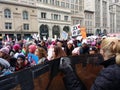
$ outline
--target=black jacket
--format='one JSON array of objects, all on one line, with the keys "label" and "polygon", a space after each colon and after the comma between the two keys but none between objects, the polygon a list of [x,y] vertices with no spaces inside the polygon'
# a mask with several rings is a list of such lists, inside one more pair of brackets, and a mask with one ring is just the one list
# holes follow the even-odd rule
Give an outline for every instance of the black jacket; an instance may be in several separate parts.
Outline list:
[{"label": "black jacket", "polygon": [[120,66],[115,64],[115,58],[114,57],[108,60],[103,62],[102,65],[104,65],[105,68],[102,70],[96,79],[94,83],[91,88],[91,90],[120,90]]},{"label": "black jacket", "polygon": [[77,76],[75,72],[70,70],[71,69],[66,69],[65,76],[63,79],[66,89],[67,90],[87,90],[84,84]]},{"label": "black jacket", "polygon": [[[105,67],[100,73],[97,77],[94,83],[91,88],[91,90],[120,90],[120,66],[115,64],[115,57],[112,58],[103,62],[102,65]],[[70,71],[71,70],[67,70],[66,76],[64,78],[64,82],[67,89],[68,90],[84,90],[87,89],[83,86],[86,86],[82,83],[81,79],[80,81],[79,79],[75,73]]]}]

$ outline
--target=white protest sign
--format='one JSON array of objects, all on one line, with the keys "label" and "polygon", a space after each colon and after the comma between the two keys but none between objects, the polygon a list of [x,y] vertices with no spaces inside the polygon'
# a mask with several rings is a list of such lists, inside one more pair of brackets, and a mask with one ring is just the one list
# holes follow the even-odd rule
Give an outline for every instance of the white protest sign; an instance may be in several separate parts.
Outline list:
[{"label": "white protest sign", "polygon": [[68,33],[64,31],[62,33],[62,39],[67,40],[68,38]]},{"label": "white protest sign", "polygon": [[80,24],[78,24],[71,27],[72,36],[76,36],[81,35],[80,30]]}]

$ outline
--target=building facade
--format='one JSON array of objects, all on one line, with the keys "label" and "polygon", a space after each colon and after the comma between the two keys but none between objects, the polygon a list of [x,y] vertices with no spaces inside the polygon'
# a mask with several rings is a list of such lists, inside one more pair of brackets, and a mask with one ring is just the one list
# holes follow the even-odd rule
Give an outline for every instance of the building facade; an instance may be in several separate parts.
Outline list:
[{"label": "building facade", "polygon": [[[8,35],[8,31],[9,32],[9,36],[16,36],[21,37],[26,36],[30,36],[30,33],[31,34],[38,33],[41,39],[51,37],[49,38],[53,37],[53,39],[56,35],[59,38],[61,38],[61,35],[62,31],[66,31],[70,36],[70,29],[71,25],[79,24],[82,26],[84,26],[84,0],[10,0],[0,0],[0,14],[1,22],[0,20],[1,28],[0,26],[1,31],[0,31],[2,36]],[[29,35],[27,35],[28,33]],[[7,15],[9,16],[6,16]]]},{"label": "building facade", "polygon": [[38,24],[37,15],[37,10],[35,6],[35,3],[31,1],[29,3],[29,0],[26,1],[26,2],[22,0],[11,0],[13,1],[5,0],[0,0],[0,35],[3,37],[7,35],[10,35],[8,36],[12,38],[17,37],[19,39],[24,37],[25,38],[29,37],[30,35],[38,32],[38,27],[37,22]]},{"label": "building facade", "polygon": [[53,38],[58,37],[56,38],[60,38],[62,37],[61,34],[64,30],[65,31],[69,34],[70,33],[71,19],[71,10],[66,8],[67,7],[63,7],[63,3],[53,0],[37,0],[36,6],[38,10],[38,19],[39,29],[38,31],[41,39],[45,38],[47,39],[48,37]]},{"label": "building facade", "polygon": [[110,21],[109,8],[109,1],[107,0],[95,0],[95,31],[97,35],[102,34],[107,35],[105,34],[109,33],[110,29],[109,31],[110,27]]},{"label": "building facade", "polygon": [[84,0],[37,0],[37,4],[36,4],[38,8],[39,25],[40,29],[39,27],[39,32],[41,37],[45,35],[40,33],[42,32],[43,33],[42,31],[44,31],[44,25],[46,28],[48,33],[49,30],[49,36],[47,33],[46,35],[50,37],[53,37],[53,39],[56,34],[58,38],[61,36],[60,34],[63,30],[69,33],[70,36],[70,29],[71,25],[81,24],[79,25],[83,26],[84,24]]},{"label": "building facade", "polygon": [[94,19],[95,15],[95,0],[85,0],[84,3],[84,16],[85,14],[84,19],[86,30],[88,35],[92,35],[95,34],[94,27],[95,29],[95,17]]},{"label": "building facade", "polygon": [[93,35],[94,33],[94,12],[92,11],[85,10],[84,12],[85,16],[84,21],[85,19],[85,26],[87,34],[88,35]]},{"label": "building facade", "polygon": [[110,5],[110,33],[119,33],[120,31],[120,4],[116,3],[114,3]]},{"label": "building facade", "polygon": [[85,11],[94,12],[92,13],[93,19],[91,20],[92,22],[93,23],[91,28],[92,28],[92,31],[91,29],[90,29],[89,31],[88,25],[89,25],[87,21],[88,21],[86,18],[85,16],[85,24],[88,29],[87,32],[90,33],[90,31],[91,30],[91,31],[93,34],[98,35],[105,34],[106,35],[109,31],[110,25],[109,20],[110,22],[109,18],[110,20],[109,9],[109,1],[107,0],[85,0]]}]

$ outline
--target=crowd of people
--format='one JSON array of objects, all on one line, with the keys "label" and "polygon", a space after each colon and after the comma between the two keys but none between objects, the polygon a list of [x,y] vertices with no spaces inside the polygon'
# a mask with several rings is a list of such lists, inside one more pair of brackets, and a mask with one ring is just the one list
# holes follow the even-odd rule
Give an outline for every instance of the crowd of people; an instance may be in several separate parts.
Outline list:
[{"label": "crowd of people", "polygon": [[8,41],[9,40],[4,40],[1,42],[0,53],[0,71],[0,76],[3,76],[8,74],[13,73],[22,69],[29,67],[31,67],[38,64],[42,64],[55,59],[58,58],[66,56],[73,56],[83,54],[94,54],[99,52],[100,46],[100,40],[98,39],[94,39],[94,41],[89,40],[91,39],[86,40],[86,41],[81,38],[81,39],[62,40],[58,40],[58,39],[43,41],[45,40],[37,40],[33,39],[28,41],[27,40],[23,40],[17,41],[17,42],[11,39]]},{"label": "crowd of people", "polygon": [[[96,79],[91,89],[94,90],[119,90],[120,88],[119,84],[120,82],[120,77],[119,79],[120,71],[120,41],[118,38],[112,37],[108,37],[104,38],[99,38],[93,39],[89,38],[85,39],[79,39],[61,40],[55,39],[57,40],[46,40],[48,41],[41,40],[41,41],[33,39],[31,41],[21,40],[16,42],[11,40],[7,41],[2,41],[0,51],[0,76],[4,76],[15,72],[26,68],[34,66],[38,64],[43,64],[55,59],[68,56],[75,56],[83,54],[94,54],[99,53],[103,55],[104,60],[105,61],[101,63],[105,68],[101,71],[99,76]],[[72,72],[71,70],[72,66],[70,66],[70,62],[68,65],[66,62],[64,62],[66,66],[64,66],[60,69],[67,75],[65,83],[68,90],[85,90],[80,88],[83,87],[81,81],[78,79],[77,78],[72,69]],[[75,81],[73,82],[69,82],[70,80]],[[67,81],[68,79],[68,83]],[[77,82],[77,86],[76,84]]]},{"label": "crowd of people", "polygon": [[[119,86],[120,82],[120,39],[113,37],[109,37],[107,38],[103,40],[102,39],[100,50],[100,54],[103,56],[104,60],[105,61],[101,62],[101,65],[105,66],[104,67],[96,78],[91,88],[91,90],[120,90],[120,84]],[[64,59],[63,57],[63,63],[60,68],[63,72],[65,75],[63,81],[64,79],[64,83],[67,89],[68,90],[87,90],[84,83],[82,81],[80,77],[79,79],[75,72],[72,66],[70,61],[67,60],[69,59]]]}]

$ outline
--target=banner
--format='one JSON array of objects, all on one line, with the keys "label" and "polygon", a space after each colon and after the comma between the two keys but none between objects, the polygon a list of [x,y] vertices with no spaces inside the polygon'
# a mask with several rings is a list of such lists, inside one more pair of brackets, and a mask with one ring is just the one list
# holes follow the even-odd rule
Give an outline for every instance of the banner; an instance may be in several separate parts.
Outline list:
[{"label": "banner", "polygon": [[80,30],[80,24],[78,24],[73,26],[72,26],[71,30],[72,34],[72,36],[76,36],[81,35]]}]

